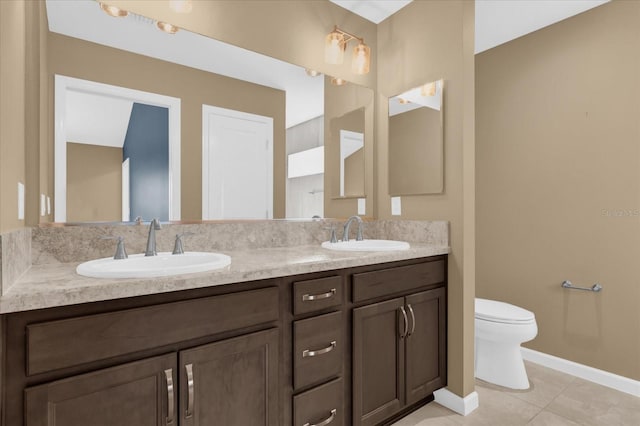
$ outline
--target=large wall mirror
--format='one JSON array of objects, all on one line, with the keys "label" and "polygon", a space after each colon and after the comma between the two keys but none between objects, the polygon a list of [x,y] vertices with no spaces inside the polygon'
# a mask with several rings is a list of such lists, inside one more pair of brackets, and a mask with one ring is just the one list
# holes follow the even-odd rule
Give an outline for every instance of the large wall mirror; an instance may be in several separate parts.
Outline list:
[{"label": "large wall mirror", "polygon": [[393,196],[443,193],[444,187],[443,89],[443,79],[421,85],[389,99],[389,194]]},{"label": "large wall mirror", "polygon": [[[267,219],[324,217],[336,213],[328,205],[333,197],[364,196],[364,159],[359,160],[372,135],[366,135],[364,121],[373,118],[373,102],[366,104],[366,113],[348,105],[363,123],[355,127],[345,125],[344,153],[334,157],[333,151],[325,154],[325,143],[333,144],[328,127],[335,120],[354,118],[336,106],[342,102],[341,94],[355,90],[374,91],[351,84],[325,90],[331,79],[303,68],[181,29],[173,35],[159,31],[153,20],[134,14],[121,18],[108,17],[94,0],[80,0],[72,2],[46,1],[50,33],[48,71],[51,81],[56,80],[53,96],[55,139],[53,152],[54,214],[55,222],[103,222],[132,221],[140,215],[146,222],[155,216],[163,220]],[[325,196],[325,182],[343,181],[342,191]],[[361,150],[353,146],[355,133],[361,133]]]}]

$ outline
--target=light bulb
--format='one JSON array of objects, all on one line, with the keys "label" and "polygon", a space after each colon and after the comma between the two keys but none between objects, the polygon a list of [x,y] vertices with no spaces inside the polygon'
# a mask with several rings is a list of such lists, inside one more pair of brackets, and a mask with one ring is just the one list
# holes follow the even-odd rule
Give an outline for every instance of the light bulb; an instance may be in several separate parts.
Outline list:
[{"label": "light bulb", "polygon": [[334,30],[326,37],[325,48],[325,62],[332,64],[342,64],[344,59],[344,51],[345,45],[344,36],[340,33]]},{"label": "light bulb", "polygon": [[125,17],[128,15],[128,11],[121,9],[117,7],[108,5],[103,3],[99,3],[100,8],[107,14],[110,16],[115,17]]},{"label": "light bulb", "polygon": [[353,53],[352,66],[352,72],[359,75],[363,75],[368,73],[370,69],[370,48],[361,41],[354,49]]},{"label": "light bulb", "polygon": [[344,85],[348,82],[347,81],[341,78],[337,77],[333,77],[331,78],[331,82],[333,85],[340,86]]},{"label": "light bulb", "polygon": [[158,21],[156,24],[159,29],[169,34],[174,34],[179,31],[179,27],[176,26],[166,22]]}]

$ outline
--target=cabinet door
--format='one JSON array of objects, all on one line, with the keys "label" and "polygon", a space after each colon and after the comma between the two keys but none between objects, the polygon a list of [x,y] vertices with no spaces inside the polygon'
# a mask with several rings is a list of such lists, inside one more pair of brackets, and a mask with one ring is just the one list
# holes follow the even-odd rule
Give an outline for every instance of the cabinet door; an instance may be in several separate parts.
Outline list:
[{"label": "cabinet door", "polygon": [[278,426],[278,330],[272,329],[214,343],[183,351],[179,353],[180,379],[180,394],[181,426],[211,426],[215,425],[236,426]]},{"label": "cabinet door", "polygon": [[176,375],[176,354],[168,355],[122,365],[25,389],[25,400],[26,426],[46,426],[53,425],[76,426],[102,426],[125,425],[148,426],[169,426],[177,424],[176,414],[176,402],[171,384],[175,385]]},{"label": "cabinet door", "polygon": [[402,310],[404,306],[404,297],[353,309],[353,425],[374,425],[389,417],[401,409],[404,404],[404,341],[401,337],[406,326]]},{"label": "cabinet door", "polygon": [[446,384],[446,314],[445,291],[444,287],[419,293],[406,297],[406,307],[409,318],[410,329],[406,342],[406,387],[407,405],[413,404],[429,395]]}]

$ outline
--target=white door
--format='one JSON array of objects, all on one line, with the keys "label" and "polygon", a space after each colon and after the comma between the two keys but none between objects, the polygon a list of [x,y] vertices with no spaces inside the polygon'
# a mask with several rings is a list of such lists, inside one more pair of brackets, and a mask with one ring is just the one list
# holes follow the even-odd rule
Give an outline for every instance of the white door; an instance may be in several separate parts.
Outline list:
[{"label": "white door", "polygon": [[122,166],[122,222],[129,222],[130,220],[130,162],[128,157],[127,159],[123,161]]},{"label": "white door", "polygon": [[265,219],[273,218],[273,118],[205,105],[203,105],[203,182],[202,213],[203,220],[218,219]]}]

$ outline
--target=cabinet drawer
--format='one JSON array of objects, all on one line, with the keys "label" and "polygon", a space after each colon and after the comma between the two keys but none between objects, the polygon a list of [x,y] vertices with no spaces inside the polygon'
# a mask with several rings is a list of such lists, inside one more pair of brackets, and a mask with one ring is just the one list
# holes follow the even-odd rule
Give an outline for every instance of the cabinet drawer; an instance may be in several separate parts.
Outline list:
[{"label": "cabinet drawer", "polygon": [[342,311],[328,314],[294,322],[294,360],[294,388],[298,389],[330,378],[339,375],[342,370],[344,347]]},{"label": "cabinet drawer", "polygon": [[295,282],[293,284],[293,311],[294,315],[303,314],[341,305],[342,303],[342,277],[338,276]]},{"label": "cabinet drawer", "polygon": [[26,330],[27,374],[31,375],[77,365],[211,335],[277,320],[279,316],[277,287],[268,288],[126,310],[28,325]]},{"label": "cabinet drawer", "polygon": [[357,302],[387,295],[395,294],[433,284],[442,283],[446,280],[445,260],[437,260],[418,264],[404,266],[357,274],[353,274],[353,301]]},{"label": "cabinet drawer", "polygon": [[293,426],[330,426],[344,426],[344,409],[343,405],[344,395],[344,391],[342,379],[336,379],[336,380],[314,388],[298,395],[293,398],[294,423]]}]

